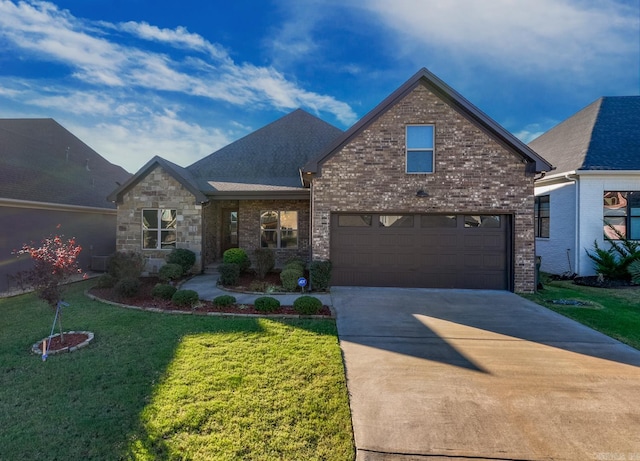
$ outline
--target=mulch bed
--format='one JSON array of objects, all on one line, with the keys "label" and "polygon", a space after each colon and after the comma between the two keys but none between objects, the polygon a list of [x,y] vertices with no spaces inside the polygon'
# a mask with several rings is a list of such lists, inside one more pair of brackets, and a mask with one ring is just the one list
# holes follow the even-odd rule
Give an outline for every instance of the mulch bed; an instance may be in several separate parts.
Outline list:
[{"label": "mulch bed", "polygon": [[[116,295],[112,288],[90,288],[89,293],[98,298],[118,303],[135,306],[147,309],[159,309],[169,311],[186,311],[198,314],[216,313],[265,315],[266,314],[257,310],[252,304],[223,306],[216,306],[210,301],[205,301],[201,300],[197,306],[192,309],[174,305],[171,300],[166,300],[154,298],[151,293],[154,287],[160,281],[155,277],[141,277],[141,287],[138,293],[135,297],[127,298],[122,298]],[[240,279],[238,285],[229,288],[236,290],[241,291],[248,289],[247,288],[255,278],[248,276]],[[269,313],[269,315],[300,315],[290,306],[280,306],[279,310]],[[331,317],[331,312],[328,306],[323,306],[317,315]],[[275,279],[272,277],[265,280],[269,283]],[[269,296],[269,293],[265,293],[264,296]],[[278,286],[280,281],[278,276]]]},{"label": "mulch bed", "polygon": [[575,284],[580,285],[601,288],[632,288],[639,286],[634,284],[631,281],[623,280],[602,279],[597,276],[585,276],[581,277],[576,277],[572,280]]}]

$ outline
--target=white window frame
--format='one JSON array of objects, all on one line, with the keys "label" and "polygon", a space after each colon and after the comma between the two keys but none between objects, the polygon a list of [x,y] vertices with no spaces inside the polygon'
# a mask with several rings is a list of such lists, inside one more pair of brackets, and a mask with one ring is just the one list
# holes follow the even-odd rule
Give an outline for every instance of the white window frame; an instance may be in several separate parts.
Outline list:
[{"label": "white window frame", "polygon": [[[435,124],[410,124],[405,126],[405,174],[433,174],[435,171]],[[409,132],[411,127],[431,127],[432,131],[432,146],[409,147]],[[431,167],[430,171],[409,171],[409,154],[412,152],[431,152]]]}]

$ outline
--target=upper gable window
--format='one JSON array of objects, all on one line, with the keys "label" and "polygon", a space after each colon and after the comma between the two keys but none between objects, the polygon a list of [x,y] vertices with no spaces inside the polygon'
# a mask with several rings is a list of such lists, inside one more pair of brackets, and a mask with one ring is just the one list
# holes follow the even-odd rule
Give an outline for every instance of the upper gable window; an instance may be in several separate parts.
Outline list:
[{"label": "upper gable window", "polygon": [[410,125],[406,127],[406,173],[433,173],[434,169],[434,125]]}]

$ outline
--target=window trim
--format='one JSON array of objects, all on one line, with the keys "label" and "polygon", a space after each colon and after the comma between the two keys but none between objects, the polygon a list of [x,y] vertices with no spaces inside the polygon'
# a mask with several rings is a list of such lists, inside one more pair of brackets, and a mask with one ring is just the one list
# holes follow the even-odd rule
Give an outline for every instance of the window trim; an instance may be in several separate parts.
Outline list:
[{"label": "window trim", "polygon": [[[275,250],[298,250],[300,244],[299,225],[299,210],[291,210],[285,209],[281,210],[275,209],[268,209],[260,211],[259,226],[259,230],[260,248],[272,248]],[[277,217],[276,225],[276,229],[272,230],[268,230],[268,232],[273,232],[276,237],[276,247],[263,246],[263,242],[262,235],[265,230],[263,228],[262,218],[265,213],[272,213],[270,212],[276,213]],[[288,228],[284,231],[295,231],[296,235],[295,240],[295,246],[287,246],[289,245],[282,246],[282,242],[283,238],[282,234],[283,230],[282,228],[281,213],[296,213],[295,223],[296,221],[296,227],[290,229]]]},{"label": "window trim", "polygon": [[[545,195],[534,196],[534,238],[550,238],[550,194],[543,194]],[[540,205],[544,198],[548,205],[547,210],[548,216],[541,216],[540,211],[541,210]],[[543,225],[543,220],[547,220],[547,235],[542,235]]]},{"label": "window trim", "polygon": [[[170,251],[177,248],[178,226],[178,216],[177,209],[161,208],[142,208],[140,213],[141,219],[141,234],[140,241],[142,251],[155,251],[157,250]],[[174,228],[162,228],[161,222],[161,218],[164,211],[168,211],[174,213],[176,222]],[[144,211],[152,211],[156,212],[156,219],[155,227],[147,227],[145,230]],[[172,232],[175,236],[173,246],[164,248],[162,246],[162,231],[167,232]],[[156,236],[156,247],[145,247],[145,232],[155,232]]]},{"label": "window trim", "polygon": [[[436,135],[435,124],[407,124],[405,127],[405,174],[433,174],[435,171],[435,149]],[[409,147],[409,129],[412,127],[431,127],[432,131],[431,135],[432,137],[432,145],[429,147]],[[431,152],[431,171],[409,171],[409,152]]]}]

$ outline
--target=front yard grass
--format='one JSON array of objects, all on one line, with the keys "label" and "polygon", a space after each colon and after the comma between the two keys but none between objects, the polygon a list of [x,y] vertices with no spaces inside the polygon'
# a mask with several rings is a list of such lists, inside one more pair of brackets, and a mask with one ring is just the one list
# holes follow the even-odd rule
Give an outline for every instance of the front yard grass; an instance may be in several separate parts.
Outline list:
[{"label": "front yard grass", "polygon": [[54,313],[32,294],[0,300],[0,460],[27,459],[162,460],[353,460],[354,450],[347,391],[334,320],[280,320],[261,318],[226,318],[190,315],[169,315],[123,309],[87,299],[82,293],[92,282],[71,285],[63,318],[64,330],[92,330],[96,337],[89,346],[73,353],[50,356],[46,363],[30,352],[30,346],[49,334]]},{"label": "front yard grass", "polygon": [[[570,281],[555,281],[543,280],[545,288],[535,293],[524,297],[603,333],[635,348],[640,350],[640,287],[619,288],[615,289],[590,287],[577,285]],[[554,304],[554,300],[568,300],[585,301],[592,304],[588,306],[577,306]]]}]

